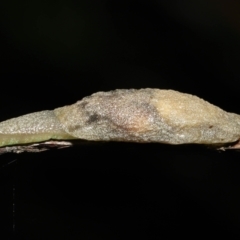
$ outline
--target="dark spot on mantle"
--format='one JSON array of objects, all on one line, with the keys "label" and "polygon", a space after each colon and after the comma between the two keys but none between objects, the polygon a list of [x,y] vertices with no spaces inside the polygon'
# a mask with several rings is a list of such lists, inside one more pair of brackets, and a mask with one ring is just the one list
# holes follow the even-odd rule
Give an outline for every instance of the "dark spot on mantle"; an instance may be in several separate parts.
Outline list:
[{"label": "dark spot on mantle", "polygon": [[89,124],[91,124],[95,122],[99,121],[100,117],[101,118],[98,114],[94,113],[94,114],[89,116],[89,118],[86,123]]}]

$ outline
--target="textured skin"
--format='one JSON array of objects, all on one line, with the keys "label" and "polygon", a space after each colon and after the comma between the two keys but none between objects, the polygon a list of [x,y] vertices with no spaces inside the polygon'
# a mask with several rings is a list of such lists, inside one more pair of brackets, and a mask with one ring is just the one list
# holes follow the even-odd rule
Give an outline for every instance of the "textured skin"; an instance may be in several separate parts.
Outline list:
[{"label": "textured skin", "polygon": [[123,141],[146,142],[156,142],[172,144],[198,143],[201,144],[218,144],[234,142],[240,139],[240,116],[232,113],[228,113],[213,105],[195,96],[181,93],[171,90],[147,89],[133,90],[118,90],[107,92],[99,92],[83,99],[72,105],[53,110],[66,132],[75,137],[88,140],[100,141]]},{"label": "textured skin", "polygon": [[11,119],[0,123],[0,146],[21,144],[45,141],[51,139],[69,139],[74,137],[69,136],[65,131],[63,131],[61,126],[59,122],[52,111],[40,111],[42,112],[37,112],[29,114],[16,118]]},{"label": "textured skin", "polygon": [[63,140],[72,139],[81,139],[95,141],[121,141],[144,142],[156,142],[172,144],[183,144],[187,143],[208,144],[222,144],[235,142],[240,140],[240,116],[232,113],[228,113],[213,105],[195,96],[190,95],[171,90],[147,89],[136,90],[132,89],[130,90],[118,90],[107,92],[99,92],[83,99],[72,105],[58,108],[52,111],[45,111],[28,114],[20,117],[11,119],[0,123],[0,147],[4,146],[46,141],[52,139],[59,139]]}]

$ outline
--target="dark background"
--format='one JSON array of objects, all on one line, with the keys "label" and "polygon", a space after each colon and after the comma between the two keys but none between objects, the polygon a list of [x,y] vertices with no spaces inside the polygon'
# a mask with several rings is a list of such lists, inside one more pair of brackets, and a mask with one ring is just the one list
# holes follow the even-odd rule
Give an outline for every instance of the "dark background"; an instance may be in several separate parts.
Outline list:
[{"label": "dark background", "polygon": [[[76,1],[9,0],[0,2],[0,74],[1,92],[0,96],[1,120],[40,110],[51,109],[73,103],[85,96],[98,91],[105,91],[122,88],[150,88],[172,89],[197,95],[226,110],[239,113],[240,15],[240,3],[231,0],[135,1],[86,0]],[[21,239],[167,239],[180,236],[193,239],[197,237],[223,237],[239,239],[240,211],[240,152],[227,151],[220,152],[199,146],[170,146],[158,144],[101,143],[97,144],[86,144],[72,148],[39,153],[7,154],[0,156],[0,224],[2,239],[8,239],[12,236]],[[3,238],[6,231],[10,237]],[[16,206],[13,214],[13,202]]]}]

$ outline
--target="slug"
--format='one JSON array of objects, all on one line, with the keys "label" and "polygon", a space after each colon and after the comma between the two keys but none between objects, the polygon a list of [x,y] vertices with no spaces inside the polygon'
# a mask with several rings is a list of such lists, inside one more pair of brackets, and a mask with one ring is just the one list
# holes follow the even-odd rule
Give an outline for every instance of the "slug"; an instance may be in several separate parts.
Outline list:
[{"label": "slug", "polygon": [[150,88],[137,90],[133,89],[127,90],[117,90],[106,92],[99,92],[84,98],[72,105],[57,108],[51,111],[43,111],[29,114],[1,122],[0,125],[0,147],[12,145],[17,145],[47,141],[48,140],[70,140],[79,139],[91,141],[116,141],[139,142],[143,143],[152,142],[171,144],[221,144],[232,143],[240,140],[240,115],[229,113],[195,96],[171,90],[167,90],[151,89]]}]

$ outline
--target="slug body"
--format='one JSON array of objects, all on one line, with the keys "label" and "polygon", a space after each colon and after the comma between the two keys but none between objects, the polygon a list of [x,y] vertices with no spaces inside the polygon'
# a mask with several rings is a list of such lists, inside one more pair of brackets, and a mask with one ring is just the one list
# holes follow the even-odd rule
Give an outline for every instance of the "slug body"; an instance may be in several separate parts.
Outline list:
[{"label": "slug body", "polygon": [[44,141],[51,139],[80,139],[92,141],[119,141],[142,142],[155,142],[171,144],[184,144],[188,143],[205,144],[222,144],[234,142],[240,140],[240,116],[233,113],[228,113],[217,107],[195,96],[171,90],[147,89],[143,89],[137,90],[132,89],[128,90],[118,90],[107,92],[99,92],[85,98],[72,105],[59,108],[52,111],[45,111],[29,114],[16,118],[5,121],[0,123],[0,146],[12,145]]}]

